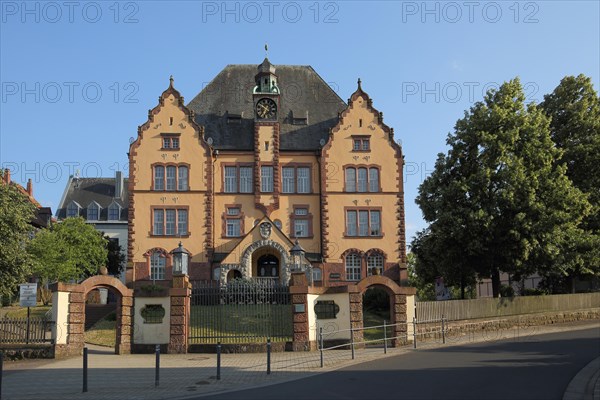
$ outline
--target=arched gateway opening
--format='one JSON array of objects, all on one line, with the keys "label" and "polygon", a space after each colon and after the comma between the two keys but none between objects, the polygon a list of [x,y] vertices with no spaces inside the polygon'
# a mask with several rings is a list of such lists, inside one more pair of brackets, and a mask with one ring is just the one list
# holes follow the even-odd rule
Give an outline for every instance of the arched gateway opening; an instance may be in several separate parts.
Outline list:
[{"label": "arched gateway opening", "polygon": [[53,316],[56,322],[54,337],[56,345],[56,352],[64,354],[77,354],[81,352],[85,341],[84,337],[86,321],[86,300],[89,294],[98,288],[107,289],[114,294],[116,319],[115,330],[115,341],[114,350],[115,354],[129,354],[131,350],[132,320],[133,291],[125,286],[120,280],[110,276],[98,275],[89,278],[79,284],[70,284],[58,283],[53,286]]},{"label": "arched gateway opening", "polygon": [[[360,308],[364,316],[361,321],[364,327],[378,325],[383,325],[383,320],[386,319],[386,325],[390,325],[386,330],[386,337],[393,338],[387,343],[395,346],[399,343],[405,343],[407,339],[407,295],[410,296],[414,295],[414,288],[410,288],[402,287],[392,280],[386,277],[379,275],[374,275],[361,280],[356,286],[360,295]],[[383,327],[364,332],[364,338],[354,338],[360,340],[363,339],[370,340],[383,339]],[[379,308],[378,316],[374,319],[370,316],[367,317],[365,311],[365,298],[368,298],[367,307],[371,307],[369,313],[374,315],[373,309]],[[376,343],[382,345],[381,341]]]}]

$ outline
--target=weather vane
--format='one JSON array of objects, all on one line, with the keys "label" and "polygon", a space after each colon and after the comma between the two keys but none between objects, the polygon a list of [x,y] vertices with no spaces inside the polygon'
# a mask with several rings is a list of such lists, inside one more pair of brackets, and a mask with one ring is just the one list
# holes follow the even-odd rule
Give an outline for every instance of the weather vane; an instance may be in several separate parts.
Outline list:
[{"label": "weather vane", "polygon": [[265,57],[268,58],[268,45],[266,42],[264,47],[265,49]]}]

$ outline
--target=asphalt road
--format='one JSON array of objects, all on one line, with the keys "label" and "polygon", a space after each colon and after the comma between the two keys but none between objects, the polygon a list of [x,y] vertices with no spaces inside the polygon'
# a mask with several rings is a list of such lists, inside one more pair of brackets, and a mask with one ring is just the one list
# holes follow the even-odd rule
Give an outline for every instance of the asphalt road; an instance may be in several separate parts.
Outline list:
[{"label": "asphalt road", "polygon": [[335,371],[281,384],[205,397],[202,399],[285,399],[445,399],[561,399],[571,379],[586,365],[600,355],[600,328],[588,329],[532,336],[514,340],[507,340],[430,349],[420,349],[401,355],[355,365]]}]

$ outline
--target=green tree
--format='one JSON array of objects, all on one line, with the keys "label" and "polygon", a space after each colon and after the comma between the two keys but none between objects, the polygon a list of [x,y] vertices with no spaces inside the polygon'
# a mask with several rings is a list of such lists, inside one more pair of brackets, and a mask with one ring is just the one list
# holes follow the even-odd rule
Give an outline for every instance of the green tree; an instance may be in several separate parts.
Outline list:
[{"label": "green tree", "polygon": [[541,107],[551,119],[550,130],[552,139],[563,152],[558,162],[566,164],[568,176],[575,186],[587,195],[592,208],[588,216],[583,220],[578,229],[571,230],[563,244],[561,253],[563,257],[562,268],[545,276],[544,283],[554,292],[570,292],[574,291],[573,278],[592,275],[600,276],[600,98],[594,89],[590,78],[583,75],[565,77],[550,95],[545,95]]},{"label": "green tree", "polygon": [[39,232],[30,243],[29,249],[34,259],[34,272],[43,284],[60,281],[78,280],[97,273],[100,267],[106,265],[108,256],[107,241],[100,232],[96,231],[92,225],[86,224],[82,217],[68,218],[59,223],[53,224],[51,228]]},{"label": "green tree", "polygon": [[507,272],[516,279],[534,272],[546,272],[560,267],[562,247],[569,236],[577,234],[577,225],[589,211],[589,204],[582,193],[574,187],[565,174],[566,167],[557,163],[562,153],[552,142],[549,131],[549,120],[535,104],[525,105],[525,97],[519,79],[502,84],[498,90],[489,90],[482,102],[478,102],[455,124],[455,132],[448,136],[449,153],[439,155],[433,173],[422,183],[416,200],[430,226],[416,237],[412,247],[420,263],[426,267],[435,264],[437,271],[449,285],[460,283],[464,297],[464,290],[476,277],[491,278],[494,298],[500,295],[500,272]]},{"label": "green tree", "polygon": [[[29,223],[34,219],[35,207],[13,184],[0,183],[0,295],[7,296],[14,294],[18,284],[26,282],[31,270],[31,259],[26,249],[34,227]],[[0,179],[4,179],[4,173],[0,171]]]}]

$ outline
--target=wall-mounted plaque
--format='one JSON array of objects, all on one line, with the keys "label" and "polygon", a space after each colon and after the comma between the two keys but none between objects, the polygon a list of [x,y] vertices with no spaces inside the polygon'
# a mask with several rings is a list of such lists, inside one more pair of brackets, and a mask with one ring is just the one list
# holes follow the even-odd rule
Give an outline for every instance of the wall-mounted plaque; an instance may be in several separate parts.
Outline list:
[{"label": "wall-mounted plaque", "polygon": [[140,310],[140,313],[143,319],[145,324],[158,324],[162,323],[165,315],[165,309],[159,304],[149,304]]},{"label": "wall-mounted plaque", "polygon": [[317,301],[314,308],[315,313],[318,319],[335,319],[337,314],[340,309],[338,305],[332,300],[327,300],[323,301]]},{"label": "wall-mounted plaque", "polygon": [[329,279],[332,280],[340,280],[341,278],[341,274],[339,273],[330,273],[329,275]]}]

